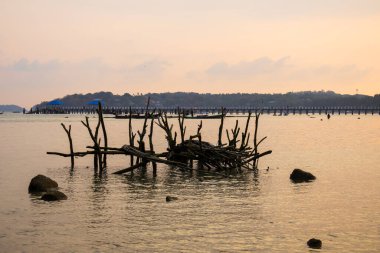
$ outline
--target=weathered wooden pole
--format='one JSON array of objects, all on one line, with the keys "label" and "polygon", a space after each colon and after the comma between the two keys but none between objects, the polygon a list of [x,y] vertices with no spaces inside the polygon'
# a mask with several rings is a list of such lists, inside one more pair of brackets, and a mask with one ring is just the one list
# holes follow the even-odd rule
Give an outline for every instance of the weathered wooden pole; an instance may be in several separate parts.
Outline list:
[{"label": "weathered wooden pole", "polygon": [[[132,124],[132,110],[130,106],[129,109],[129,143],[131,147],[134,147],[134,142],[136,135],[137,134],[133,133]],[[134,164],[134,156],[132,155],[130,155],[130,166],[133,166]]]},{"label": "weathered wooden pole", "polygon": [[[154,116],[152,112],[150,127],[150,132],[148,136],[149,137],[150,151],[153,155],[155,154],[154,150],[153,141],[153,137],[154,121]],[[156,162],[152,162],[153,172],[153,173],[154,178],[157,174],[157,166]]]},{"label": "weathered wooden pole", "polygon": [[248,145],[249,137],[250,139],[250,134],[248,132],[249,124],[251,116],[251,111],[249,111],[244,132],[242,132],[242,136],[240,150],[241,150],[245,149]]},{"label": "weathered wooden pole", "polygon": [[62,122],[61,125],[65,131],[68,137],[69,141],[70,149],[71,165],[71,169],[75,168],[74,167],[74,155],[73,144],[71,134],[71,125],[69,125],[69,129],[67,129],[65,125]]},{"label": "weathered wooden pole", "polygon": [[100,140],[97,139],[99,129],[100,125],[100,121],[98,119],[98,123],[95,130],[95,134],[93,133],[89,123],[89,119],[90,118],[86,117],[86,122],[82,121],[81,120],[82,123],[87,129],[92,140],[94,144],[95,153],[94,154],[94,170],[96,174],[98,171],[98,165],[100,168],[101,173],[102,171],[102,158],[100,152],[101,152],[100,147]]},{"label": "weathered wooden pole", "polygon": [[141,163],[137,163],[137,164],[125,169],[120,170],[113,173],[114,174],[121,174],[129,172],[133,172],[133,170],[139,168],[143,166],[145,166],[145,165],[142,161]]},{"label": "weathered wooden pole", "polygon": [[[255,116],[255,125],[254,138],[253,143],[254,141],[254,155],[255,157],[258,153],[258,144],[257,140],[258,128],[260,113],[256,113]],[[254,159],[253,162],[253,168],[256,169],[258,164],[258,160]]]},{"label": "weathered wooden pole", "polygon": [[[102,157],[100,153],[100,141],[101,143],[100,137],[98,140],[99,131],[101,123],[99,118],[98,117],[98,122],[95,131],[94,139],[95,137],[95,143],[96,145],[94,147],[98,146],[97,147],[95,150],[96,151],[96,155],[94,155],[94,163],[96,163],[98,168],[99,165],[99,170],[101,174],[102,170]],[[89,125],[88,121],[87,124]],[[87,118],[86,120],[88,120]]]},{"label": "weathered wooden pole", "polygon": [[[101,102],[98,102],[98,113],[99,119],[102,129],[104,140],[104,151],[107,152],[108,144],[108,139],[106,130],[103,116],[103,112]],[[103,158],[103,167],[107,167],[107,155],[108,154],[104,153]]]},{"label": "weathered wooden pole", "polygon": [[[181,139],[181,143],[184,143],[185,140],[186,126],[184,126],[185,114],[185,113],[183,109],[182,112],[181,111],[179,107],[178,108],[178,119],[180,131]],[[181,112],[182,114],[182,115],[181,117]]]},{"label": "weathered wooden pole", "polygon": [[[139,149],[141,152],[145,152],[145,145],[144,138],[146,134],[146,130],[147,126],[148,115],[151,115],[148,112],[150,101],[150,97],[148,97],[147,105],[146,105],[144,121],[143,126],[142,132],[138,131],[137,132],[139,136],[139,140],[138,141],[139,145]],[[140,160],[139,156],[137,159],[137,162],[141,161]],[[144,162],[144,159],[141,160]]]},{"label": "weathered wooden pole", "polygon": [[218,146],[222,146],[222,135],[224,122],[225,114],[225,110],[223,106],[221,109],[221,120],[219,128],[218,137]]}]

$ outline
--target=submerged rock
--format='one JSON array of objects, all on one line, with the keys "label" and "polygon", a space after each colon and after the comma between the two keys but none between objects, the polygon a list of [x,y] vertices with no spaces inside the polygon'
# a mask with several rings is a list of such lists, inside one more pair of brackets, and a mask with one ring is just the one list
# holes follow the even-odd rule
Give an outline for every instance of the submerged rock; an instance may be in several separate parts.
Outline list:
[{"label": "submerged rock", "polygon": [[58,187],[58,183],[48,177],[47,177],[43,175],[36,175],[31,181],[28,189],[29,193],[46,192],[50,190]]},{"label": "submerged rock", "polygon": [[166,196],[166,202],[175,201],[173,200],[178,200],[178,198],[176,197],[170,196]]},{"label": "submerged rock", "polygon": [[41,199],[45,201],[55,201],[66,200],[67,198],[67,196],[63,193],[59,191],[50,191],[42,195]]},{"label": "submerged rock", "polygon": [[322,241],[318,239],[313,238],[309,240],[308,240],[307,244],[310,248],[319,249],[322,247]]},{"label": "submerged rock", "polygon": [[297,183],[304,182],[308,182],[316,179],[316,177],[312,174],[308,172],[304,171],[300,169],[294,169],[290,176],[290,178],[293,182]]}]

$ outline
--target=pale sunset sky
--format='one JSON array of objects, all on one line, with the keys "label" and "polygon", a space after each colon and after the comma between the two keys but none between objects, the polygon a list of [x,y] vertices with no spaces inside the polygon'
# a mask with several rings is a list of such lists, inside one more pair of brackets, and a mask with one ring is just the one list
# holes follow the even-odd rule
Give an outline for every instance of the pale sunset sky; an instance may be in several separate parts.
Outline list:
[{"label": "pale sunset sky", "polygon": [[309,90],[332,90],[339,93],[353,94],[357,92],[370,95],[380,93],[380,0],[189,0],[66,0],[0,0],[0,104],[16,104],[29,107],[42,101],[51,100],[68,94],[110,91],[115,94],[134,93],[187,91],[218,93],[273,93]]}]

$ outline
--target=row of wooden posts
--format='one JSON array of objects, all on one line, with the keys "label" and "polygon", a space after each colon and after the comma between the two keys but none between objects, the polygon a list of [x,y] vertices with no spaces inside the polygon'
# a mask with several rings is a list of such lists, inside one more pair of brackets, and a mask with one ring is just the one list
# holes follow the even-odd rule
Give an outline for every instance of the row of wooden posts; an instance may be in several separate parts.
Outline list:
[{"label": "row of wooden posts", "polygon": [[[380,106],[374,106],[369,107],[363,106],[334,106],[308,107],[302,106],[292,107],[286,106],[288,107],[232,107],[224,108],[225,114],[244,114],[250,111],[265,114],[281,115],[310,114],[335,114],[340,115],[355,114],[362,115],[360,114],[380,115]],[[32,110],[28,113],[35,114],[96,114],[97,107],[94,106],[90,107],[66,107],[59,106],[55,107],[45,107]],[[146,108],[138,107],[103,107],[103,113],[106,114],[121,115],[129,113],[130,109],[134,114],[140,114],[145,113]],[[184,110],[191,115],[199,113],[205,114],[203,113],[218,114],[222,112],[221,108],[209,107],[197,107],[193,108],[181,108],[182,112]],[[151,113],[154,109],[157,113],[178,114],[178,107],[161,107],[155,109],[151,107],[150,111]]]},{"label": "row of wooden posts", "polygon": [[[149,106],[150,99],[149,98],[145,109],[145,116],[143,125],[141,131],[134,132],[132,124],[132,110],[129,111],[129,144],[119,147],[109,147],[108,142],[107,133],[104,121],[102,106],[99,102],[96,112],[98,115],[98,121],[95,130],[91,128],[88,116],[82,123],[87,129],[93,143],[87,147],[87,151],[79,152],[74,152],[71,131],[71,125],[67,126],[62,123],[61,124],[67,135],[69,141],[70,153],[50,152],[46,154],[71,157],[71,168],[74,168],[75,157],[81,157],[93,154],[94,172],[102,174],[107,165],[107,155],[126,155],[130,157],[130,167],[114,172],[116,174],[121,174],[134,171],[134,170],[142,167],[146,168],[148,163],[152,163],[153,173],[155,176],[157,172],[157,163],[161,163],[174,166],[186,170],[193,170],[194,164],[196,160],[198,168],[206,168],[215,172],[236,170],[234,171],[239,171],[243,168],[250,169],[256,169],[260,157],[270,154],[272,151],[259,152],[258,147],[266,138],[258,139],[258,130],[260,113],[254,113],[255,125],[253,139],[253,147],[249,146],[250,136],[249,122],[252,117],[252,112],[249,112],[245,126],[242,130],[237,119],[233,129],[224,129],[224,122],[226,112],[222,109],[222,114],[218,134],[218,140],[216,145],[211,144],[202,140],[201,130],[203,125],[201,121],[195,134],[186,139],[185,111],[178,108],[178,115],[179,134],[173,130],[173,124],[169,123],[168,117],[166,113],[160,113],[158,117],[155,116],[155,110],[150,110]],[[154,152],[153,137],[154,128],[155,124],[165,131],[168,147],[166,152],[158,153]],[[224,130],[228,140],[227,144],[222,142],[222,137]],[[144,139],[148,133],[149,149],[147,146]]]}]

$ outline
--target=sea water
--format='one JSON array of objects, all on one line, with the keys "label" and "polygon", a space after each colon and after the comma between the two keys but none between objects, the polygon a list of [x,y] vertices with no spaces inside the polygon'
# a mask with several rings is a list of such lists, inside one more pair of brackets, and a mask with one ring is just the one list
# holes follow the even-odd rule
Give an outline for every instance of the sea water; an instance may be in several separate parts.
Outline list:
[{"label": "sea water", "polygon": [[[153,177],[151,168],[126,175],[113,175],[112,172],[129,166],[129,158],[109,155],[107,172],[101,177],[94,176],[92,157],[77,158],[74,170],[70,170],[70,158],[46,155],[47,151],[69,152],[68,138],[59,123],[71,124],[75,151],[84,151],[92,142],[80,121],[84,119],[84,115],[36,115],[2,114],[0,121],[0,252],[238,252],[305,252],[309,250],[306,244],[307,240],[314,237],[323,240],[322,252],[379,252],[380,246],[380,116],[348,115],[334,116],[329,120],[323,115],[260,116],[259,137],[268,137],[260,146],[259,151],[273,150],[272,154],[259,160],[259,171],[244,171],[240,174],[227,176],[216,175],[205,171],[184,172],[165,165],[158,165],[157,177]],[[68,200],[49,203],[28,194],[29,181],[38,174],[43,174],[57,181],[61,191],[68,195]],[[108,134],[109,146],[118,147],[128,143],[128,120],[105,118]],[[216,144],[220,119],[203,120],[202,139]],[[288,179],[293,168],[301,168],[314,174],[317,178],[314,182],[295,184]],[[156,126],[154,133],[154,147],[157,152],[165,150],[167,146],[163,131]],[[195,133],[200,120],[185,120],[188,136]],[[225,127],[230,130],[238,119],[243,129],[246,118],[226,118]],[[144,120],[133,120],[134,131],[141,129]],[[176,201],[167,203],[164,198],[168,195],[179,197]],[[97,118],[90,114],[90,122],[94,126]],[[178,124],[176,119],[171,119],[176,130]]]}]

